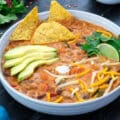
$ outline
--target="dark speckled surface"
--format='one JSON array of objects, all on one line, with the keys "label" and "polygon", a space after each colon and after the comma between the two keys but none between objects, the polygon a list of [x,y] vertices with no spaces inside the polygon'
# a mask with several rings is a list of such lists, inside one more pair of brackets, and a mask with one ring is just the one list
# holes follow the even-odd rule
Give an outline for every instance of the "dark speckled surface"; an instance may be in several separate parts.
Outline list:
[{"label": "dark speckled surface", "polygon": [[[94,112],[82,115],[74,116],[62,116],[64,117],[58,116],[53,116],[41,113],[36,112],[29,109],[21,105],[11,98],[4,89],[0,83],[0,105],[3,105],[7,110],[11,118],[11,120],[120,120],[120,98],[119,98],[107,106],[101,109]],[[103,5],[98,3],[94,0],[58,0],[65,8],[69,9],[73,9],[87,11],[103,16],[109,19],[119,25],[120,25],[120,4],[118,5],[113,5],[107,6],[109,5]],[[26,4],[29,5],[29,6],[26,13],[24,15],[20,15],[19,18],[20,20],[34,5],[38,5],[39,7],[39,12],[50,10],[49,9],[50,0],[31,0],[32,2],[32,3],[28,0],[26,2]],[[9,24],[1,26],[0,27],[0,35],[8,29],[14,22]]]}]

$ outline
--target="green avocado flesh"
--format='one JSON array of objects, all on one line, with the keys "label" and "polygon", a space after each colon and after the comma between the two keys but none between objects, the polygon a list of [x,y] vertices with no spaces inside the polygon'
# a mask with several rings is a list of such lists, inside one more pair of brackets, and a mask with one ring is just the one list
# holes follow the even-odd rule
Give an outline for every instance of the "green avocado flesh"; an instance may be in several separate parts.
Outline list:
[{"label": "green avocado flesh", "polygon": [[57,49],[51,47],[39,45],[25,45],[27,46],[22,46],[14,48],[8,51],[4,54],[4,59],[6,60],[3,66],[3,68],[11,68],[10,71],[11,76],[18,75],[18,81],[21,81],[27,78],[33,74],[36,67],[47,64],[51,64],[57,61],[58,60],[58,56]]},{"label": "green avocado flesh", "polygon": [[48,64],[48,65],[53,63],[57,61],[59,59],[57,58],[53,58],[55,59],[47,60],[38,60],[31,63],[18,75],[18,80],[19,82],[31,76],[33,73],[36,67],[37,67],[44,64]]},{"label": "green avocado flesh", "polygon": [[56,50],[56,49],[51,47],[40,45],[25,45],[27,46],[22,46],[14,48],[5,53],[4,58],[6,59],[10,59],[14,58],[21,57],[26,54],[33,52],[55,52]]},{"label": "green avocado flesh", "polygon": [[52,54],[47,54],[49,55],[44,57],[44,55],[39,54],[38,56],[34,55],[36,56],[29,57],[24,60],[25,61],[19,62],[21,63],[15,66],[11,69],[11,74],[12,76],[17,74],[25,68],[28,64],[37,60],[46,60],[44,59],[48,60],[46,59],[51,59],[56,57],[56,53],[54,52],[50,53]]},{"label": "green avocado flesh", "polygon": [[4,68],[8,68],[14,66],[15,66],[23,62],[23,61],[32,57],[36,58],[36,55],[38,58],[38,55],[40,59],[43,60],[50,59],[57,56],[57,53],[55,52],[50,52],[44,53],[40,52],[42,53],[38,52],[31,52],[33,53],[28,53],[30,54],[25,55],[22,57],[11,59],[6,61],[4,65],[3,66]]}]

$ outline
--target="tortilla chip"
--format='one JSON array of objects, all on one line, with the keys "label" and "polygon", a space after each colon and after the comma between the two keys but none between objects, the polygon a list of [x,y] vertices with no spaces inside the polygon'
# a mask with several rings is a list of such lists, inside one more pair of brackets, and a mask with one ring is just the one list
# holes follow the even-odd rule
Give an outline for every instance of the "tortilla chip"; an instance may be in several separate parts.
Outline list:
[{"label": "tortilla chip", "polygon": [[42,44],[51,43],[63,41],[69,41],[74,39],[75,37],[75,35],[71,32],[64,26],[58,23],[53,21],[48,21],[50,22],[43,23],[37,28],[33,36],[32,41],[33,44]]},{"label": "tortilla chip", "polygon": [[65,11],[65,7],[64,9],[56,0],[52,0],[54,1],[51,1],[50,12],[49,16],[48,21],[60,21],[64,20],[68,21],[74,17],[66,10]]},{"label": "tortilla chip", "polygon": [[17,26],[10,37],[11,42],[12,41],[25,40],[31,40],[31,38],[35,30],[39,24],[40,22],[38,14],[38,8],[36,7],[35,6],[29,14],[28,12],[28,14]]}]

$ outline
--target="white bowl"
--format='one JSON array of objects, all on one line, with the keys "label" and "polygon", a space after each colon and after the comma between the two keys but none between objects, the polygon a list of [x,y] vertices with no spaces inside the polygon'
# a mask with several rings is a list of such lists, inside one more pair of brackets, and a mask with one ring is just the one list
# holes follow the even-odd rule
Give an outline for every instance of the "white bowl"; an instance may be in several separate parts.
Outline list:
[{"label": "white bowl", "polygon": [[[103,96],[94,100],[90,100],[86,102],[80,103],[67,103],[59,104],[42,101],[31,98],[17,91],[9,85],[10,84],[6,81],[1,68],[0,69],[0,76],[1,82],[4,87],[9,94],[17,101],[23,105],[27,107],[37,111],[40,112],[57,115],[76,115],[85,113],[89,112],[94,111],[108,104],[117,98],[120,94],[120,87],[117,87],[116,89],[109,93],[105,96]],[[120,27],[108,20],[104,18],[94,14],[86,12],[73,10],[70,10],[71,13],[76,17],[82,20],[88,21],[94,24],[96,24],[100,26],[102,26],[117,35],[120,34]],[[15,24],[8,29],[1,38],[0,41],[0,62],[5,48],[9,42],[9,37],[12,32],[16,26],[19,22]],[[48,17],[48,13],[50,12],[42,12],[44,13],[40,13],[39,15],[41,19],[45,19]]]},{"label": "white bowl", "polygon": [[104,4],[119,4],[120,2],[120,0],[95,0],[97,1]]}]

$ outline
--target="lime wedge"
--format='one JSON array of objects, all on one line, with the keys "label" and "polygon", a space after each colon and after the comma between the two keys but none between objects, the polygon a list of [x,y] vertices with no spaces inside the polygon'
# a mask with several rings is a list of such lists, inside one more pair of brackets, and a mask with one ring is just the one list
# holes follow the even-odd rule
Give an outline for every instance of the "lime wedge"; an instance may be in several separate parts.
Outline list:
[{"label": "lime wedge", "polygon": [[110,59],[115,61],[119,61],[119,57],[120,59],[119,54],[119,53],[116,48],[115,48],[111,45],[104,43],[100,44],[96,47],[100,50],[100,54]]}]

